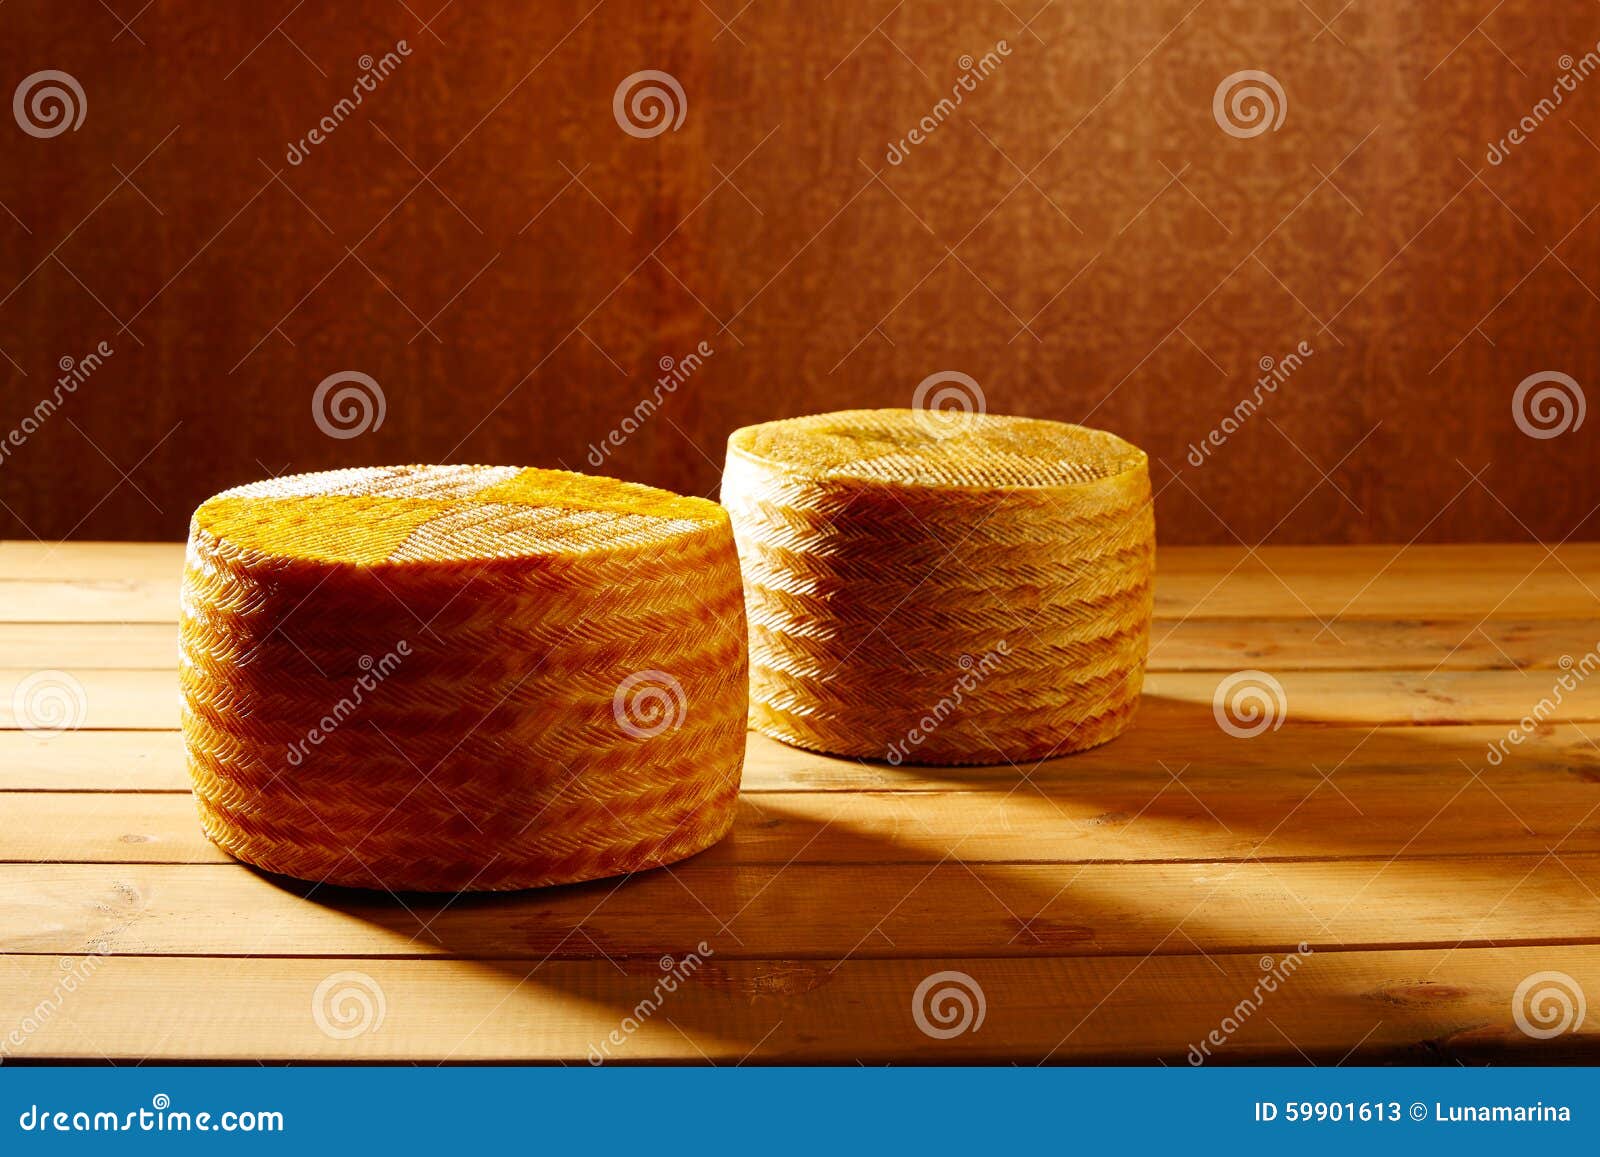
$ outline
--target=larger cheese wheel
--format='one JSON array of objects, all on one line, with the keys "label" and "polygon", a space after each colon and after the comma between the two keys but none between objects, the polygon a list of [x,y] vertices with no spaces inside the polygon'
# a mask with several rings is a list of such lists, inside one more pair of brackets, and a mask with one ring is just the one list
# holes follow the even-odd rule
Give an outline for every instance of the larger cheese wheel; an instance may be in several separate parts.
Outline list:
[{"label": "larger cheese wheel", "polygon": [[224,492],[202,504],[192,520],[183,587],[181,658],[185,739],[203,826],[210,839],[243,861],[299,878],[395,891],[509,889],[605,877],[671,863],[714,844],[732,824],[742,765],[747,704],[746,634],[737,562],[727,516],[716,504],[622,482],[551,470],[462,466],[412,466],[348,470],[281,478]]},{"label": "larger cheese wheel", "polygon": [[993,415],[874,409],[817,415],[741,428],[730,440],[721,498],[731,514],[743,568],[751,633],[752,724],[767,734],[805,748],[901,763],[953,764],[1019,762],[1087,748],[1114,737],[1131,722],[1141,688],[1152,606],[1154,527],[1146,455],[1112,434],[1054,422]]}]

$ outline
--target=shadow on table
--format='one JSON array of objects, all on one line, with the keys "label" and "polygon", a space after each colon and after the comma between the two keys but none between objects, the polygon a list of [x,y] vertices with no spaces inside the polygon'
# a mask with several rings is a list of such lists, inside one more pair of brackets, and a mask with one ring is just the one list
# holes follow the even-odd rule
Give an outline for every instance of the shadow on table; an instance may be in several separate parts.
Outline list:
[{"label": "shadow on table", "polygon": [[[392,931],[406,951],[462,957],[515,980],[494,1016],[544,1033],[553,997],[585,1004],[622,1028],[658,1018],[685,1038],[681,1054],[731,1061],[800,1055],[913,1060],[1040,1059],[1046,1050],[1008,1045],[1008,1039],[1063,1040],[1052,1060],[1183,1062],[1186,1045],[1233,1012],[1267,965],[1310,948],[1301,965],[1337,971],[1341,948],[1438,949],[1437,964],[1334,997],[1330,1022],[1296,1040],[1277,1026],[1294,1011],[1245,1023],[1214,1060],[1339,1061],[1360,1043],[1362,1060],[1548,1060],[1593,1053],[1593,1034],[1536,1042],[1513,1027],[1508,993],[1532,966],[1475,987],[1444,982],[1456,947],[1594,941],[1600,898],[1568,868],[1528,854],[1599,847],[1600,754],[1579,735],[1511,749],[1498,767],[1488,763],[1487,744],[1505,728],[1345,727],[1300,718],[1248,740],[1222,734],[1207,704],[1146,696],[1132,731],[1107,746],[1031,768],[908,768],[809,758],[822,791],[796,771],[791,790],[747,792],[733,833],[721,845],[678,865],[624,878],[514,893],[394,896],[271,880],[322,905]],[[989,976],[988,1041],[971,1036],[957,1053],[916,1028],[911,1006],[919,983],[934,972],[959,968]],[[652,1008],[639,1004],[695,954],[691,979]],[[627,1062],[632,1031],[606,1057]],[[858,983],[828,992],[845,968]]]}]

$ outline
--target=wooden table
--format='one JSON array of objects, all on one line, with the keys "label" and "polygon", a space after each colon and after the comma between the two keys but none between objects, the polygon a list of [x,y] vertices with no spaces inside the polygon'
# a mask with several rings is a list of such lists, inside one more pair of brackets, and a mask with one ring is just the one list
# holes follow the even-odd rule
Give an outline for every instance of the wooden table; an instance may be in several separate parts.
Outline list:
[{"label": "wooden table", "polygon": [[[1036,767],[900,768],[819,757],[751,737],[739,823],[724,844],[679,867],[617,881],[501,896],[399,897],[296,885],[232,863],[203,840],[186,790],[174,676],[179,547],[170,544],[0,544],[0,1055],[14,1058],[586,1061],[606,1044],[615,1061],[1161,1061],[1179,1065],[1216,1031],[1215,1061],[1553,1060],[1600,1056],[1600,1003],[1572,1030],[1541,1040],[1518,1028],[1512,1004],[1520,983],[1540,972],[1600,996],[1600,683],[1580,660],[1600,642],[1600,546],[1164,549],[1147,694],[1134,729],[1109,747]],[[1219,726],[1212,701],[1220,681],[1241,669],[1264,669],[1283,687],[1281,726],[1239,738]],[[945,1039],[923,1032],[912,1009],[918,985],[940,971],[983,996],[983,1023]],[[19,726],[40,670],[63,671],[83,694],[79,729],[53,735]],[[1487,753],[1566,676],[1577,685],[1495,766]],[[651,1006],[665,956],[678,969],[692,950],[702,954],[689,979]]]}]

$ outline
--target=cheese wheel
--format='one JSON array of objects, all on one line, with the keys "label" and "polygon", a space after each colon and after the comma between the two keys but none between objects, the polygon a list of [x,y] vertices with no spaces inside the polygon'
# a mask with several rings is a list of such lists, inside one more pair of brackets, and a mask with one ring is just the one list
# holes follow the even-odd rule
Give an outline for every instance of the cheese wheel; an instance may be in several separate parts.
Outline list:
[{"label": "cheese wheel", "polygon": [[747,698],[746,633],[736,556],[726,513],[714,503],[618,481],[553,470],[466,466],[408,466],[346,470],[281,478],[226,491],[200,505],[191,522],[182,595],[181,674],[185,743],[204,830],[227,853],[272,872],[353,887],[433,891],[511,889],[613,876],[678,861],[718,841],[733,821],[744,751]]},{"label": "cheese wheel", "polygon": [[745,582],[752,665],[752,726],[771,736],[810,749],[900,763],[947,764],[1022,762],[1091,747],[1114,737],[1132,721],[1142,683],[1152,605],[1154,526],[1146,454],[1110,433],[1020,417],[919,410],[868,410],[815,415],[746,427],[731,435],[721,498],[731,514]]}]

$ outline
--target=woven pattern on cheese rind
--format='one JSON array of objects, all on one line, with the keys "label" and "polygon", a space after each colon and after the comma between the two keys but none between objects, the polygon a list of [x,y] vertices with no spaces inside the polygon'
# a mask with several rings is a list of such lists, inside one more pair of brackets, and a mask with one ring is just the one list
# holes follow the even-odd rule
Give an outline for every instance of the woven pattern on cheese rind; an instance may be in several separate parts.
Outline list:
[{"label": "woven pattern on cheese rind", "polygon": [[748,685],[745,624],[736,557],[726,513],[711,502],[568,472],[490,467],[395,467],[298,476],[237,488],[203,503],[191,524],[183,588],[181,670],[186,745],[203,828],[223,850],[269,871],[335,884],[392,890],[449,891],[509,889],[593,879],[668,864],[704,849],[725,835],[733,819],[744,752]]},{"label": "woven pattern on cheese rind", "polygon": [[882,410],[823,414],[747,427],[731,435],[722,491],[741,556],[750,633],[753,727],[771,736],[813,750],[898,762],[941,764],[1017,762],[1080,750],[1108,741],[1130,724],[1141,689],[1152,607],[1154,528],[1146,455],[1108,433],[1034,419]]}]

